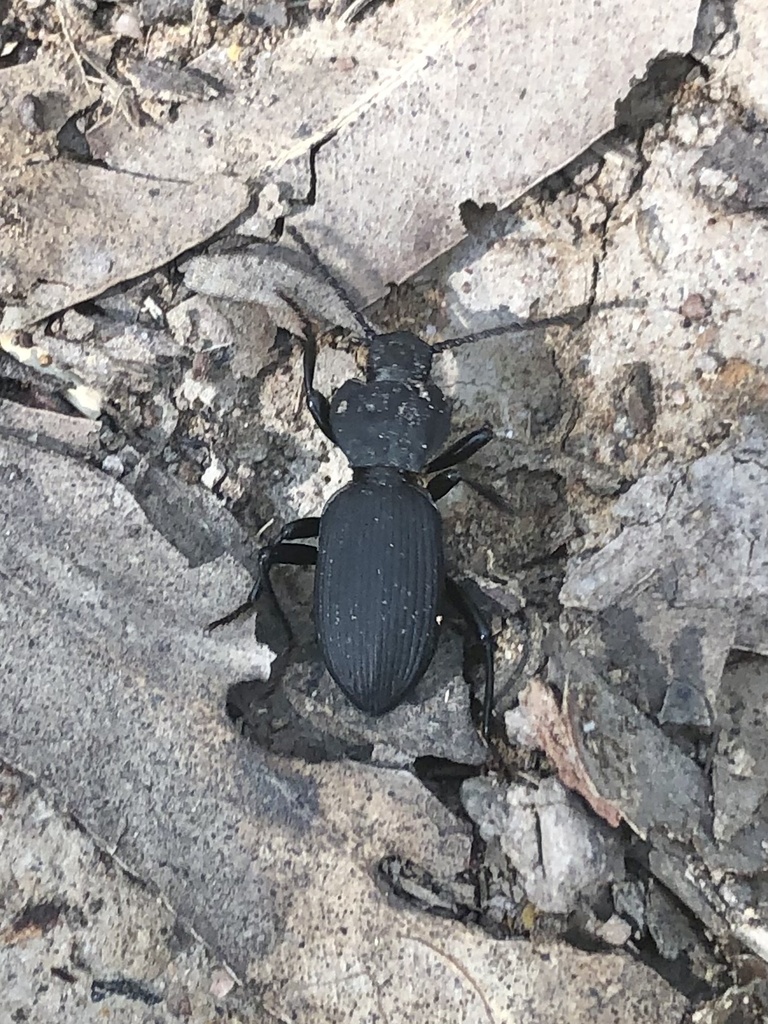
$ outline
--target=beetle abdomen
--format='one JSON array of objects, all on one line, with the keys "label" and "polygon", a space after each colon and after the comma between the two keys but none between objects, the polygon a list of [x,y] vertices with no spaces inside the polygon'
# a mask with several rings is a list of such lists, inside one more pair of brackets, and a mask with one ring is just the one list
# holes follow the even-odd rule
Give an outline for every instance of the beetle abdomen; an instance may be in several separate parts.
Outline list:
[{"label": "beetle abdomen", "polygon": [[333,497],[321,517],[315,585],[316,628],[323,658],[337,684],[357,707],[374,716],[393,709],[424,673],[434,653],[438,633],[437,618],[444,580],[441,518],[428,495],[392,470],[375,470],[364,474]]}]

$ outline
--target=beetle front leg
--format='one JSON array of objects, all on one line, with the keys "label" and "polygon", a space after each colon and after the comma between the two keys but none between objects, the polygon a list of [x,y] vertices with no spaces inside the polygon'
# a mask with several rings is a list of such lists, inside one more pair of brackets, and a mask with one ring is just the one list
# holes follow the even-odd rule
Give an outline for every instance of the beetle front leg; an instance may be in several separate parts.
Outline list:
[{"label": "beetle front leg", "polygon": [[423,472],[429,474],[443,471],[459,464],[467,460],[493,439],[494,433],[492,428],[487,424],[471,432],[458,440],[445,451],[426,466]]},{"label": "beetle front leg", "polygon": [[276,565],[316,565],[317,549],[303,544],[289,543],[290,541],[317,538],[319,530],[320,517],[309,517],[289,523],[283,527],[274,542],[261,548],[258,555],[258,572],[254,583],[246,600],[230,613],[208,624],[205,629],[206,634],[253,612],[260,597],[264,592],[270,597],[290,640],[292,633],[287,619],[274,593],[270,577],[270,570]]},{"label": "beetle front leg", "polygon": [[317,354],[317,342],[311,324],[301,309],[290,296],[283,292],[277,292],[300,320],[304,334],[302,341],[303,355],[303,391],[305,403],[316,424],[330,441],[335,444],[330,422],[330,404],[326,396],[314,387],[314,378]]},{"label": "beetle front leg", "polygon": [[328,399],[318,390],[314,388],[314,378],[317,350],[317,342],[309,326],[304,326],[305,338],[303,345],[303,386],[305,402],[315,422],[328,439],[335,444],[330,422],[330,405]]},{"label": "beetle front leg", "polygon": [[489,623],[476,603],[459,583],[450,578],[446,578],[446,594],[450,602],[473,629],[478,643],[483,646],[485,658],[485,683],[482,724],[482,732],[484,739],[489,740],[491,719],[494,697],[494,688],[495,676],[493,655],[494,651],[493,637]]}]

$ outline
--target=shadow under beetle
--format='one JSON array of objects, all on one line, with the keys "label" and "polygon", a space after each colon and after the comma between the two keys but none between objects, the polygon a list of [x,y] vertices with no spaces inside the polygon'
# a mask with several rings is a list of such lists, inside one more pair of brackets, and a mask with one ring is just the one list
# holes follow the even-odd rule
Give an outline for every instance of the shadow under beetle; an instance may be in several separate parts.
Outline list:
[{"label": "shadow under beetle", "polygon": [[[494,688],[493,641],[489,624],[469,594],[445,572],[441,517],[435,504],[461,480],[454,467],[472,456],[491,440],[494,432],[485,424],[438,453],[448,438],[451,412],[446,397],[430,379],[433,353],[526,325],[519,323],[430,346],[407,330],[378,335],[353,306],[345,292],[294,228],[285,230],[312,260],[360,324],[368,345],[366,380],[348,379],[329,400],[313,386],[317,348],[311,326],[291,298],[281,294],[303,323],[303,394],[308,410],[326,437],[344,452],[353,471],[353,480],[330,498],[321,515],[286,523],[273,542],[259,549],[258,574],[247,600],[234,611],[210,624],[209,631],[252,611],[262,594],[268,595],[290,635],[290,626],[276,599],[269,576],[274,565],[315,565],[314,612],[316,634],[326,668],[349,700],[363,712],[377,717],[397,707],[424,675],[434,655],[439,637],[439,618],[446,599],[471,626],[485,656],[485,685],[482,722],[483,736],[489,737]],[[317,538],[317,547],[295,542]],[[418,478],[431,477],[424,487]],[[571,322],[551,317],[553,323]]]}]

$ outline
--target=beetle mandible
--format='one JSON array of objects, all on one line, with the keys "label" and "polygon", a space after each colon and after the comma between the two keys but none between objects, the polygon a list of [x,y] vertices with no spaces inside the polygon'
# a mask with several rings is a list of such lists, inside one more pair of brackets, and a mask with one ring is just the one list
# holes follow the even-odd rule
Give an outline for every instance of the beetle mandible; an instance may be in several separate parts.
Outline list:
[{"label": "beetle mandible", "polygon": [[[407,330],[378,335],[353,306],[345,292],[294,227],[286,231],[313,261],[361,325],[368,345],[366,380],[348,379],[329,400],[314,385],[317,344],[310,324],[290,296],[280,293],[303,324],[303,396],[308,410],[324,435],[345,453],[353,472],[353,480],[332,496],[319,517],[304,518],[285,524],[274,540],[259,550],[257,575],[247,600],[231,613],[208,625],[210,631],[251,611],[264,593],[273,603],[290,637],[290,627],[274,593],[269,574],[275,565],[315,565],[314,614],[317,639],[326,668],[347,697],[359,710],[377,717],[399,706],[425,673],[436,651],[441,611],[446,600],[469,623],[484,651],[485,673],[482,731],[489,738],[494,686],[493,641],[488,622],[470,595],[445,572],[442,521],[435,504],[461,480],[454,468],[490,442],[494,433],[487,424],[459,439],[438,455],[449,435],[451,414],[448,399],[430,379],[433,354],[462,342],[507,330],[497,329],[431,346]],[[295,542],[316,539],[317,547]]]}]

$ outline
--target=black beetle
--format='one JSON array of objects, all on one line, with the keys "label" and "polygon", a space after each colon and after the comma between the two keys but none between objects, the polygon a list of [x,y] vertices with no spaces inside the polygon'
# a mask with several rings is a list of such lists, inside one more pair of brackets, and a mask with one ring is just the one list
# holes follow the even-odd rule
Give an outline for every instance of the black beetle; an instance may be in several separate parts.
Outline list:
[{"label": "black beetle", "polygon": [[[397,707],[423,676],[435,653],[439,632],[439,617],[446,599],[472,627],[485,655],[485,686],[482,721],[483,736],[489,736],[494,686],[493,641],[489,625],[470,595],[445,573],[441,517],[435,505],[461,479],[453,468],[473,455],[494,437],[488,425],[474,430],[437,455],[450,433],[450,409],[447,399],[430,378],[433,353],[467,342],[528,325],[521,323],[430,346],[409,331],[378,335],[355,309],[343,289],[293,227],[285,230],[314,262],[359,322],[368,344],[366,381],[348,380],[328,399],[313,387],[317,348],[312,328],[292,299],[280,293],[303,323],[303,390],[305,402],[319,429],[347,455],[354,478],[328,501],[320,517],[305,518],[286,524],[272,543],[260,548],[258,574],[247,600],[230,614],[210,624],[209,631],[251,611],[264,592],[271,599],[290,636],[290,626],[275,597],[269,576],[273,565],[316,565],[314,596],[315,628],[324,663],[343,692],[361,711],[377,717]],[[317,538],[317,547],[294,542]],[[553,323],[571,322],[562,318],[550,318]],[[418,478],[431,477],[424,487]]]}]

